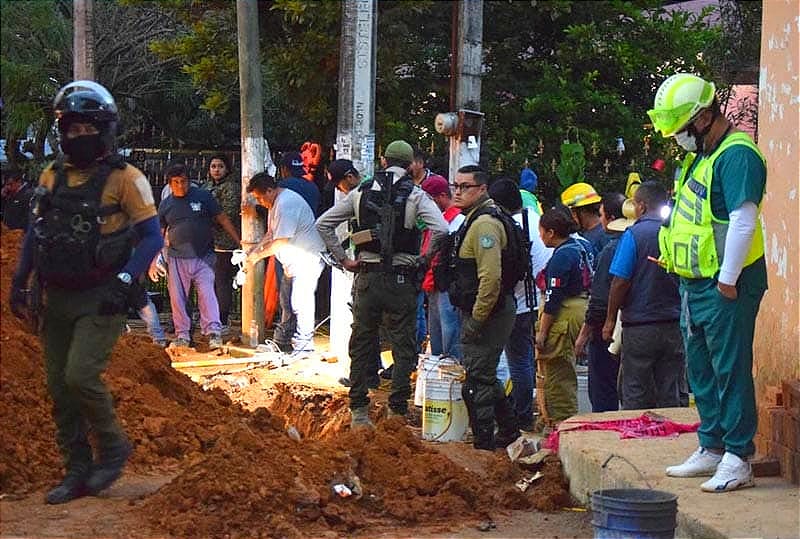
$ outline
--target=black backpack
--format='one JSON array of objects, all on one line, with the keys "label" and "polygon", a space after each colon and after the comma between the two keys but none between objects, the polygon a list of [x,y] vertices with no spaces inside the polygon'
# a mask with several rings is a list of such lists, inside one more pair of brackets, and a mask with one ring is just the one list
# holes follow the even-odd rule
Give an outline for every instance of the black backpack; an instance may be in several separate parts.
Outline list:
[{"label": "black backpack", "polygon": [[507,239],[507,244],[501,255],[501,289],[504,294],[513,291],[517,283],[530,276],[532,270],[530,256],[531,242],[521,227],[511,216],[499,207],[489,206],[475,211],[468,220],[463,223],[457,232],[450,234],[440,246],[439,252],[439,262],[434,268],[434,278],[437,288],[441,291],[447,291],[454,278],[455,261],[467,230],[478,216],[488,214],[500,220],[503,225]]}]

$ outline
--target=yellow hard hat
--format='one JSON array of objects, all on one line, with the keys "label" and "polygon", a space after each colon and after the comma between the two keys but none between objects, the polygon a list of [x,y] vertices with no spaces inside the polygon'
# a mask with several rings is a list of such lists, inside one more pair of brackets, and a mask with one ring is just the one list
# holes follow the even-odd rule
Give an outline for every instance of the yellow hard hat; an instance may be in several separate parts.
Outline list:
[{"label": "yellow hard hat", "polygon": [[570,208],[585,206],[601,202],[601,198],[590,184],[581,182],[569,186],[562,192],[561,197],[562,204]]},{"label": "yellow hard hat", "polygon": [[697,76],[685,73],[680,73],[671,76],[662,83],[658,89],[654,101],[654,108],[646,112],[652,121],[655,130],[661,132],[662,136],[669,137],[682,130],[690,120],[696,116],[698,112],[712,104],[715,94],[715,85]]},{"label": "yellow hard hat", "polygon": [[638,173],[634,172],[630,172],[628,176],[625,193],[626,198],[632,198],[637,189],[641,185],[642,181]]}]

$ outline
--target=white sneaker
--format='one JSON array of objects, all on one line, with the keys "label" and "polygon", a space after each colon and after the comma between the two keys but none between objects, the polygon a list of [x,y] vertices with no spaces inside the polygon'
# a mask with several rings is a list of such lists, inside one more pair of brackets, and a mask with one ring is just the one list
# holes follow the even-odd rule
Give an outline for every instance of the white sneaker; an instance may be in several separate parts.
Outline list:
[{"label": "white sneaker", "polygon": [[680,465],[666,467],[666,475],[673,477],[687,477],[710,476],[714,475],[723,456],[714,453],[702,447],[700,447]]},{"label": "white sneaker", "polygon": [[751,464],[732,453],[726,452],[723,457],[713,477],[701,485],[701,489],[706,492],[711,492],[720,493],[754,486],[754,482]]}]

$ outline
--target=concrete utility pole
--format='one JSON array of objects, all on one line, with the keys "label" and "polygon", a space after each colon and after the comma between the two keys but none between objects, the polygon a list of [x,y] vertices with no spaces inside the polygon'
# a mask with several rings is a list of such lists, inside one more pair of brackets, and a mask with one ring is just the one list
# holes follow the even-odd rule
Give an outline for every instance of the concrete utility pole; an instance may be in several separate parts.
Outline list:
[{"label": "concrete utility pole", "polygon": [[[343,0],[340,52],[339,81],[340,86],[337,119],[337,135],[336,158],[351,159],[362,176],[371,177],[374,171],[375,149],[375,103],[377,8],[377,0]],[[339,358],[348,358],[348,344],[351,331],[352,314],[347,304],[351,301],[352,273],[332,269],[331,296],[330,349]],[[347,224],[343,223],[337,231],[342,240],[348,235]],[[337,201],[344,196],[337,189],[334,193]]]},{"label": "concrete utility pole", "polygon": [[[258,3],[252,0],[236,0],[237,16],[238,50],[240,93],[241,153],[241,175],[243,203],[248,202],[254,207],[254,201],[245,193],[250,177],[264,170],[265,145],[263,135],[261,71],[258,26]],[[243,342],[248,342],[251,321],[256,320],[260,343],[264,338],[264,261],[260,262],[248,268],[247,280],[242,288],[241,329]],[[248,249],[262,239],[264,232],[263,224],[254,211],[242,212],[242,234],[243,248]]]},{"label": "concrete utility pole", "polygon": [[339,82],[340,86],[337,120],[337,158],[352,159],[362,176],[371,176],[374,170],[375,128],[374,124],[376,61],[377,0],[343,0]]},{"label": "concrete utility pole", "polygon": [[[465,109],[475,111],[480,111],[482,63],[483,0],[455,0],[456,15],[452,18],[457,25],[453,30],[456,34],[456,48],[453,52],[456,67],[454,84],[450,85],[455,88],[455,99],[451,100],[454,113]],[[468,136],[465,132],[463,136],[450,136],[450,153],[449,182],[454,183],[456,171],[463,165],[479,163],[480,157],[480,140],[479,133],[471,143]]]},{"label": "concrete utility pole", "polygon": [[73,39],[73,44],[74,80],[94,80],[95,76],[94,71],[94,57],[93,53],[94,45],[92,22],[93,0],[74,0],[73,7],[73,20],[74,24]]}]

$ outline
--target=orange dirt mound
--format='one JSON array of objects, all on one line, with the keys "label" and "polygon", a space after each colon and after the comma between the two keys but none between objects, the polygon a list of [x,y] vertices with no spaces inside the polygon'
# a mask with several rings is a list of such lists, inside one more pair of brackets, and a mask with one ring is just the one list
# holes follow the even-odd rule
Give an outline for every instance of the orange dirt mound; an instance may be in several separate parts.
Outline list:
[{"label": "orange dirt mound", "polygon": [[[399,419],[379,421],[377,431],[349,431],[343,398],[300,391],[295,385],[280,386],[272,413],[263,407],[248,414],[219,390],[205,391],[170,367],[168,356],[145,337],[125,335],[116,346],[105,378],[115,398],[119,418],[135,446],[130,468],[141,471],[166,466],[182,471],[175,479],[145,500],[137,511],[159,533],[187,536],[301,537],[345,533],[388,526],[440,523],[450,526],[485,518],[497,510],[533,508],[552,509],[570,502],[558,459],[545,461],[544,477],[523,494],[513,486],[516,480],[532,474],[509,462],[503,451],[484,457],[490,464],[487,474],[475,474],[425,443]],[[20,234],[2,230],[2,294],[0,396],[0,492],[16,494],[55,480],[61,473],[46,387],[41,345],[8,310],[8,297]],[[331,485],[340,483],[353,487],[355,495],[342,498],[333,493]],[[307,436],[297,442],[286,434],[287,421]]]},{"label": "orange dirt mound", "polygon": [[[214,443],[228,422],[244,414],[222,391],[204,392],[187,377],[171,369],[169,359],[163,350],[151,343],[149,338],[125,334],[114,349],[105,378],[115,398],[119,418],[136,448],[131,460],[132,468],[142,470],[173,465],[185,458],[203,453]],[[4,228],[2,232],[1,270],[0,275],[2,311],[0,322],[0,343],[3,347],[0,365],[0,444],[4,449],[0,454],[0,493],[26,491],[58,478],[61,473],[61,460],[55,441],[55,431],[51,416],[51,403],[47,394],[42,347],[38,337],[31,335],[25,325],[11,314],[8,304],[11,282],[22,234]]]}]

